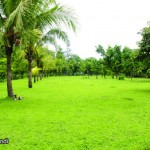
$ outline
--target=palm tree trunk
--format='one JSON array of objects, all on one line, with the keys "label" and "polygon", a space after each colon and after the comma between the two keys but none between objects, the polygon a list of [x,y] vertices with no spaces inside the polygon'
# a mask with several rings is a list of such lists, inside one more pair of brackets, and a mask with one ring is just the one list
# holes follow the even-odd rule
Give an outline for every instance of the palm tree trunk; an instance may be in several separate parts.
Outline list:
[{"label": "palm tree trunk", "polygon": [[36,83],[36,76],[34,76],[34,83]]},{"label": "palm tree trunk", "polygon": [[39,77],[37,73],[37,82],[38,80],[39,82],[39,78],[38,77]]},{"label": "palm tree trunk", "polygon": [[13,97],[14,93],[13,95],[12,81],[12,76],[11,65],[11,61],[12,47],[6,47],[6,51],[7,61],[7,89],[8,97]]},{"label": "palm tree trunk", "polygon": [[43,71],[41,74],[40,72],[40,80],[42,80],[43,75]]},{"label": "palm tree trunk", "polygon": [[32,88],[32,70],[31,72],[32,68],[32,59],[28,59],[28,87],[31,88]]},{"label": "palm tree trunk", "polygon": [[133,70],[132,68],[131,75],[131,81],[133,77]]}]

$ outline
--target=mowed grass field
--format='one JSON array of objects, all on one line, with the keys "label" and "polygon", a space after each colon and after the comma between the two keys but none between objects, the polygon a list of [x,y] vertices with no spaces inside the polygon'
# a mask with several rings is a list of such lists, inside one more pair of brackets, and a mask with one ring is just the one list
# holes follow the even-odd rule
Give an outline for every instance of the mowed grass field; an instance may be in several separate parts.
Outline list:
[{"label": "mowed grass field", "polygon": [[19,96],[23,96],[25,99],[16,101],[6,99],[6,83],[0,83],[0,139],[9,138],[9,145],[0,145],[0,149],[9,150],[62,150],[87,150],[85,149],[94,150],[150,150],[150,80],[146,79],[125,79],[124,81],[108,78],[105,79],[101,78],[97,79],[94,77],[90,77],[90,79],[84,79],[81,77],[49,77],[42,80],[33,85],[33,89],[27,89],[27,79],[13,81],[14,92]]}]

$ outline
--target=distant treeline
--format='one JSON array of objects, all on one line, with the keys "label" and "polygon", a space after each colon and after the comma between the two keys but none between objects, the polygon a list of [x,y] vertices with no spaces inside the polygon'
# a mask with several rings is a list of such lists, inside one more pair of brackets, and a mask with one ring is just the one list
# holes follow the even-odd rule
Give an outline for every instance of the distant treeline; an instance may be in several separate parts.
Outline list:
[{"label": "distant treeline", "polygon": [[[86,76],[84,75],[90,76],[95,75],[96,77],[99,75],[103,76],[103,77],[112,75],[112,78],[117,78],[121,76],[131,77],[150,77],[150,71],[149,66],[150,60],[148,60],[146,56],[145,60],[141,54],[141,50],[139,49],[135,50],[129,49],[131,48],[126,47],[121,50],[121,47],[116,45],[117,46],[113,47],[109,46],[106,51],[101,47],[103,46],[98,45],[96,51],[101,54],[101,58],[97,60],[97,59],[92,57],[84,59],[82,59],[77,55],[71,54],[67,54],[67,55],[60,50],[55,54],[53,51],[48,50],[48,48],[45,48],[39,53],[37,58],[36,56],[32,64],[32,68],[35,68],[37,65],[38,71],[35,75],[38,77],[39,76],[45,77],[52,76]],[[16,50],[13,55],[12,70],[12,79],[21,79],[25,77],[27,77],[28,63],[23,54],[20,54],[24,52],[22,51],[18,51]],[[0,59],[0,81],[4,81],[6,77],[6,58],[4,57]],[[33,75],[34,77],[34,71],[32,71]],[[102,53],[101,51],[103,51],[103,55]]]},{"label": "distant treeline", "polygon": [[[150,77],[150,27],[148,26],[143,29],[140,33],[142,36],[142,40],[138,43],[139,47],[138,49],[131,49],[128,47],[120,48],[122,47],[117,45],[113,47],[109,46],[106,50],[100,45],[96,46],[96,52],[100,54],[100,59],[93,58],[93,57],[82,59],[77,55],[65,52],[60,48],[55,52],[48,49],[48,47],[39,47],[33,57],[32,68],[37,68],[38,70],[36,73],[32,72],[34,77],[40,76],[40,78],[44,77],[53,76],[82,76],[86,75],[89,76],[94,75],[96,76],[100,75],[104,77],[107,76],[112,76],[112,78],[123,78],[124,76],[132,78],[133,77]],[[28,67],[28,63],[25,52],[19,49],[15,49],[13,53],[12,62],[12,79],[19,79],[27,77]],[[4,51],[0,51],[0,81],[4,81],[6,78],[6,57]]]}]

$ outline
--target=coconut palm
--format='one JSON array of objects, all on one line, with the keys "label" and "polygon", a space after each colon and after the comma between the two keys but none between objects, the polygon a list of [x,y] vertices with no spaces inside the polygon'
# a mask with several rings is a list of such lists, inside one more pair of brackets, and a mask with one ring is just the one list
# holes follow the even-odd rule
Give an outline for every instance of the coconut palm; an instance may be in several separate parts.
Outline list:
[{"label": "coconut palm", "polygon": [[[44,43],[49,42],[52,44],[57,45],[56,38],[58,38],[62,40],[68,45],[69,45],[69,42],[68,37],[66,33],[60,29],[61,23],[68,26],[69,27],[75,31],[75,18],[68,8],[67,10],[65,7],[58,5],[60,4],[49,3],[49,7],[45,7],[39,6],[40,8],[41,9],[37,12],[39,13],[33,14],[36,16],[33,16],[34,23],[30,26],[28,25],[26,30],[24,32],[28,34],[23,34],[23,37],[27,40],[22,40],[24,41],[25,49],[27,56],[29,66],[28,71],[28,87],[31,88],[32,88],[32,77],[31,68],[34,55],[38,46]],[[33,31],[31,35],[35,35],[34,36],[30,36],[30,33],[26,32],[27,30],[28,32],[28,28]],[[40,36],[39,37],[40,33],[36,31],[41,31],[42,35]],[[43,3],[41,4],[44,6],[45,6]],[[26,37],[25,35],[27,35],[27,39]]]},{"label": "coconut palm", "polygon": [[35,49],[36,43],[38,40],[39,38],[40,40],[41,32],[39,30],[35,29],[31,30],[27,30],[23,32],[23,37],[21,38],[23,45],[23,46],[26,56],[25,56],[28,61],[28,87],[31,88],[32,88],[32,64],[35,54],[36,56],[36,51]]},{"label": "coconut palm", "polygon": [[38,47],[37,51],[36,62],[38,63],[36,63],[38,67],[42,69],[40,72],[41,74],[40,73],[40,78],[41,80],[44,74],[44,77],[48,77],[49,71],[51,71],[55,69],[55,61],[56,63],[55,56],[55,52],[51,50],[50,51],[48,47]]},{"label": "coconut palm", "polygon": [[7,60],[7,89],[8,95],[9,97],[13,97],[13,91],[11,79],[12,78],[11,67],[11,59],[13,51],[13,47],[19,44],[19,35],[24,26],[24,20],[26,20],[30,11],[29,12],[31,4],[32,6],[32,1],[30,0],[23,0],[25,1],[19,0],[0,0],[0,41],[1,41],[0,43],[5,49]]},{"label": "coconut palm", "polygon": [[[25,35],[25,37],[29,37],[24,41],[27,41],[27,45],[25,49],[26,57],[28,61],[28,87],[31,88],[32,88],[32,74],[31,72],[32,68],[32,64],[34,58],[37,63],[37,67],[43,67],[39,64],[41,63],[44,56],[41,50],[42,47],[41,46],[45,43],[49,43],[55,45],[55,47],[58,47],[57,43],[57,39],[60,39],[67,44],[68,47],[69,43],[69,40],[67,34],[63,31],[58,28],[53,28],[55,29],[50,29],[47,33],[41,36],[40,37],[40,32],[32,32],[33,34],[30,33],[30,34]],[[32,35],[34,36],[31,36]]]}]

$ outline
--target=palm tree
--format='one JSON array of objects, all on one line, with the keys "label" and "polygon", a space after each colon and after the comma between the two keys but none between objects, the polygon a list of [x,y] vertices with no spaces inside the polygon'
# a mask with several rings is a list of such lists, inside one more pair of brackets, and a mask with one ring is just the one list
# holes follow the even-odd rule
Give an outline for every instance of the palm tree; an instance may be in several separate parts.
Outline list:
[{"label": "palm tree", "polygon": [[57,28],[53,28],[55,29],[51,29],[46,33],[42,35],[42,33],[38,30],[36,29],[24,31],[22,38],[22,41],[25,53],[26,53],[26,58],[28,61],[28,87],[31,88],[32,88],[32,64],[33,60],[35,60],[37,64],[36,63],[37,67],[41,67],[40,65],[40,61],[41,63],[44,56],[41,53],[40,49],[41,49],[44,43],[49,43],[55,45],[55,47],[58,47],[57,43],[57,39],[60,39],[68,45],[69,45],[69,40],[67,34],[63,31]]},{"label": "palm tree", "polygon": [[48,77],[50,71],[54,70],[56,66],[54,65],[56,65],[55,52],[51,50],[50,51],[48,47],[41,47],[40,49],[42,50],[38,51],[38,55],[40,56],[38,56],[40,63],[39,67],[42,69],[42,75],[40,76],[42,79],[43,74],[45,76],[43,77]]},{"label": "palm tree", "polygon": [[0,0],[0,35],[1,43],[0,43],[5,49],[7,61],[7,89],[8,95],[9,97],[13,97],[13,90],[11,78],[12,78],[11,67],[11,59],[13,51],[13,47],[19,44],[19,37],[20,33],[24,26],[24,19],[25,21],[28,17],[29,12],[30,8],[29,6],[33,5],[31,0],[23,0],[25,1],[19,0]]},{"label": "palm tree", "polygon": [[32,30],[27,30],[23,32],[23,36],[22,36],[21,40],[23,44],[23,46],[26,56],[25,56],[28,61],[28,87],[31,88],[32,88],[32,63],[34,58],[36,54],[36,49],[35,51],[36,43],[38,40],[39,38],[40,40],[41,32],[39,30],[35,29]]},{"label": "palm tree", "polygon": [[[29,66],[28,69],[28,87],[31,88],[32,88],[32,75],[31,71],[32,67],[32,63],[34,55],[38,46],[46,42],[50,42],[51,44],[58,45],[55,43],[57,43],[55,39],[58,38],[63,40],[68,46],[69,44],[69,42],[67,34],[59,28],[61,24],[61,23],[70,27],[75,31],[75,22],[76,20],[74,16],[71,12],[70,9],[66,9],[66,8],[55,3],[50,3],[50,1],[48,7],[42,7],[44,6],[48,4],[48,3],[41,2],[42,6],[37,6],[41,9],[37,12],[39,13],[34,14],[33,18],[34,20],[34,24],[31,24],[31,26],[27,26],[30,30],[29,29],[30,33],[26,32],[28,29],[24,32],[28,34],[24,34],[23,35],[23,39],[27,39],[25,40],[23,40],[25,45],[25,50]],[[40,36],[39,32],[36,31],[41,31],[42,35]],[[30,35],[34,35],[35,36],[30,36]]]}]

